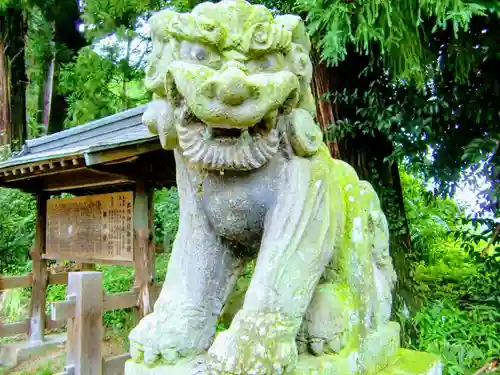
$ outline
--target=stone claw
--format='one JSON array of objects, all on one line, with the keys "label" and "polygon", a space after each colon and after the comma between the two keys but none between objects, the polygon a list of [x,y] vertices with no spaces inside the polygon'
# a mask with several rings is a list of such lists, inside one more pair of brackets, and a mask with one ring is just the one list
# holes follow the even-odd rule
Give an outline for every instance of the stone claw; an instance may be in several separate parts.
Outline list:
[{"label": "stone claw", "polygon": [[313,354],[318,356],[324,354],[325,350],[324,349],[324,340],[315,338],[311,341],[310,346],[309,346]]},{"label": "stone claw", "polygon": [[130,354],[133,361],[139,362],[143,360],[144,354],[143,350],[141,345],[137,344],[138,343],[131,342],[130,345]]},{"label": "stone claw", "polygon": [[319,285],[317,288],[305,317],[301,331],[301,341],[306,343],[309,352],[317,356],[328,354],[337,353],[345,346],[350,331],[349,320],[352,309],[352,303],[348,288],[344,285],[332,283]]},{"label": "stone claw", "polygon": [[272,334],[273,338],[268,337],[265,332],[264,336],[257,332],[252,332],[245,329],[236,328],[230,329],[222,333],[217,337],[208,353],[207,370],[211,373],[219,375],[263,375],[274,374],[279,375],[291,370],[296,364],[298,357],[297,347],[294,338],[288,335],[281,337]]}]

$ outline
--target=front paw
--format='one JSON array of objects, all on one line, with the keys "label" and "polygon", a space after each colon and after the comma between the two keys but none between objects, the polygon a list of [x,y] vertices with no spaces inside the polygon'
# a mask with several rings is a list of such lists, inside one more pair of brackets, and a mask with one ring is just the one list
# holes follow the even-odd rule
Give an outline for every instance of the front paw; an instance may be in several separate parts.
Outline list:
[{"label": "front paw", "polygon": [[169,364],[174,364],[181,358],[196,356],[208,348],[210,341],[213,336],[205,325],[206,319],[189,315],[186,311],[184,314],[180,314],[161,312],[153,312],[142,319],[138,325],[132,330],[129,336],[130,344],[130,352],[132,359],[139,362],[143,362],[147,365],[153,365],[159,361]]},{"label": "front paw", "polygon": [[254,315],[245,318],[237,315],[229,330],[221,333],[215,340],[208,353],[207,367],[210,373],[223,375],[244,374],[253,375],[286,374],[294,368],[298,359],[298,355],[295,340],[295,328],[278,313],[259,314]]}]

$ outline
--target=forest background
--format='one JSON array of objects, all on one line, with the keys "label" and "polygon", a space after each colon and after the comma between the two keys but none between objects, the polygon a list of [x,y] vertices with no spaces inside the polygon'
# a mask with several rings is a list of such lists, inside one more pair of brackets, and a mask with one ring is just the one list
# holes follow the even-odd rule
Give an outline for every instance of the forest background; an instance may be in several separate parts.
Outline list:
[{"label": "forest background", "polygon": [[[404,346],[441,354],[448,374],[472,374],[483,365],[500,358],[500,106],[500,2],[484,0],[258,0],[278,13],[298,13],[305,21],[312,40],[314,69],[313,88],[318,104],[318,121],[333,157],[342,159],[353,165],[360,176],[375,185],[390,224],[391,254],[399,277],[394,300],[394,318],[401,322]],[[146,22],[153,12],[168,6],[184,12],[197,4],[196,0],[0,0],[0,122],[1,158],[7,158],[19,150],[26,139],[50,134],[148,102],[150,97],[143,84],[144,72],[151,46]],[[0,274],[12,275],[30,272],[29,250],[33,242],[35,214],[34,197],[12,190],[0,189]],[[175,188],[155,192],[155,222],[157,241],[164,250],[157,257],[158,283],[163,279],[178,221],[178,197]],[[133,284],[133,270],[126,267],[103,266],[107,292],[127,291]],[[6,322],[18,320],[25,312],[30,290],[9,291],[1,318]],[[117,335],[126,336],[132,325],[131,311],[124,310],[105,313],[105,324]],[[65,286],[50,285],[48,303],[65,298]],[[465,202],[457,199],[457,191],[468,191],[472,198]]]}]

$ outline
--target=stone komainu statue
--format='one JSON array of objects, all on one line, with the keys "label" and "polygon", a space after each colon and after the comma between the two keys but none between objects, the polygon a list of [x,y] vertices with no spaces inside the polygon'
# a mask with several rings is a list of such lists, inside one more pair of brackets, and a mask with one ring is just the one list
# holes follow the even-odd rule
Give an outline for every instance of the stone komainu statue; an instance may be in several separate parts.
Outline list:
[{"label": "stone komainu statue", "polygon": [[[145,84],[155,95],[143,118],[153,133],[158,134],[163,147],[174,150],[180,203],[180,223],[163,288],[151,314],[145,317],[130,334],[132,360],[126,366],[126,374],[150,373],[174,375],[207,374],[371,374],[386,366],[399,347],[399,325],[390,322],[391,290],[396,278],[388,251],[389,242],[387,224],[376,194],[368,183],[359,180],[353,168],[341,161],[331,159],[315,120],[315,104],[311,91],[312,65],[309,57],[310,43],[300,18],[288,15],[274,17],[264,6],[249,4],[242,0],[224,0],[218,4],[202,3],[184,15],[166,9],[151,17],[150,25],[153,47]],[[216,321],[246,260],[256,258],[256,266],[242,306],[227,330],[216,335]]]}]

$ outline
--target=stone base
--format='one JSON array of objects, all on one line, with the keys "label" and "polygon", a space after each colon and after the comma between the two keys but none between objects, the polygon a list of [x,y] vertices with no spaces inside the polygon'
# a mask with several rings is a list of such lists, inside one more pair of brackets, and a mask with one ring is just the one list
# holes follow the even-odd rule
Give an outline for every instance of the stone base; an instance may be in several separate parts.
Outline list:
[{"label": "stone base", "polygon": [[[442,375],[442,365],[439,358],[432,354],[404,349],[399,349],[395,358],[391,358],[393,362],[379,372],[370,374],[371,375]],[[355,360],[355,356],[326,356],[317,358],[307,355],[300,355],[297,367],[290,375],[342,375],[357,374],[353,369],[353,364]],[[125,375],[206,375],[202,368],[203,356],[194,360],[181,362],[174,366],[164,365],[150,368],[142,364],[137,363],[130,360],[126,362],[125,369]],[[319,365],[314,368],[313,364]],[[364,375],[369,375],[366,371]]]},{"label": "stone base", "polygon": [[186,360],[181,360],[173,366],[167,365],[160,365],[153,367],[149,367],[141,363],[138,363],[132,360],[128,360],[125,364],[125,369],[124,374],[127,375],[192,375],[205,374],[203,368],[204,356],[201,356],[194,359]]},{"label": "stone base", "polygon": [[405,349],[400,349],[394,362],[394,363],[379,373],[378,375],[442,375],[443,367],[439,357],[433,354]]},{"label": "stone base", "polygon": [[[359,375],[357,364],[361,363],[364,369],[362,375],[441,375],[442,367],[438,357],[431,354],[403,349],[399,348],[399,339],[400,329],[397,323],[391,322],[370,335],[364,342],[360,353],[346,349],[335,355],[327,355],[316,357],[309,354],[301,354],[295,370],[288,375]],[[151,368],[139,363],[129,360],[125,366],[125,375],[206,375],[203,367],[204,355],[193,359],[181,361],[174,366],[160,365]]]},{"label": "stone base", "polygon": [[342,350],[339,354],[333,355],[326,355],[317,357],[309,354],[304,354],[299,357],[299,361],[295,370],[292,375],[312,374],[325,375],[352,375],[357,374],[357,362],[362,363],[364,370],[364,374],[368,375],[377,374],[383,369],[392,364],[397,355],[400,345],[400,327],[398,323],[390,322],[369,335],[362,345],[360,353],[347,349]]},{"label": "stone base", "polygon": [[27,360],[32,357],[41,355],[46,351],[65,344],[67,340],[67,334],[59,334],[55,335],[45,336],[44,341],[31,343],[32,342],[25,342],[1,344],[0,347],[0,365],[2,365],[10,368],[15,367],[21,362]]}]

